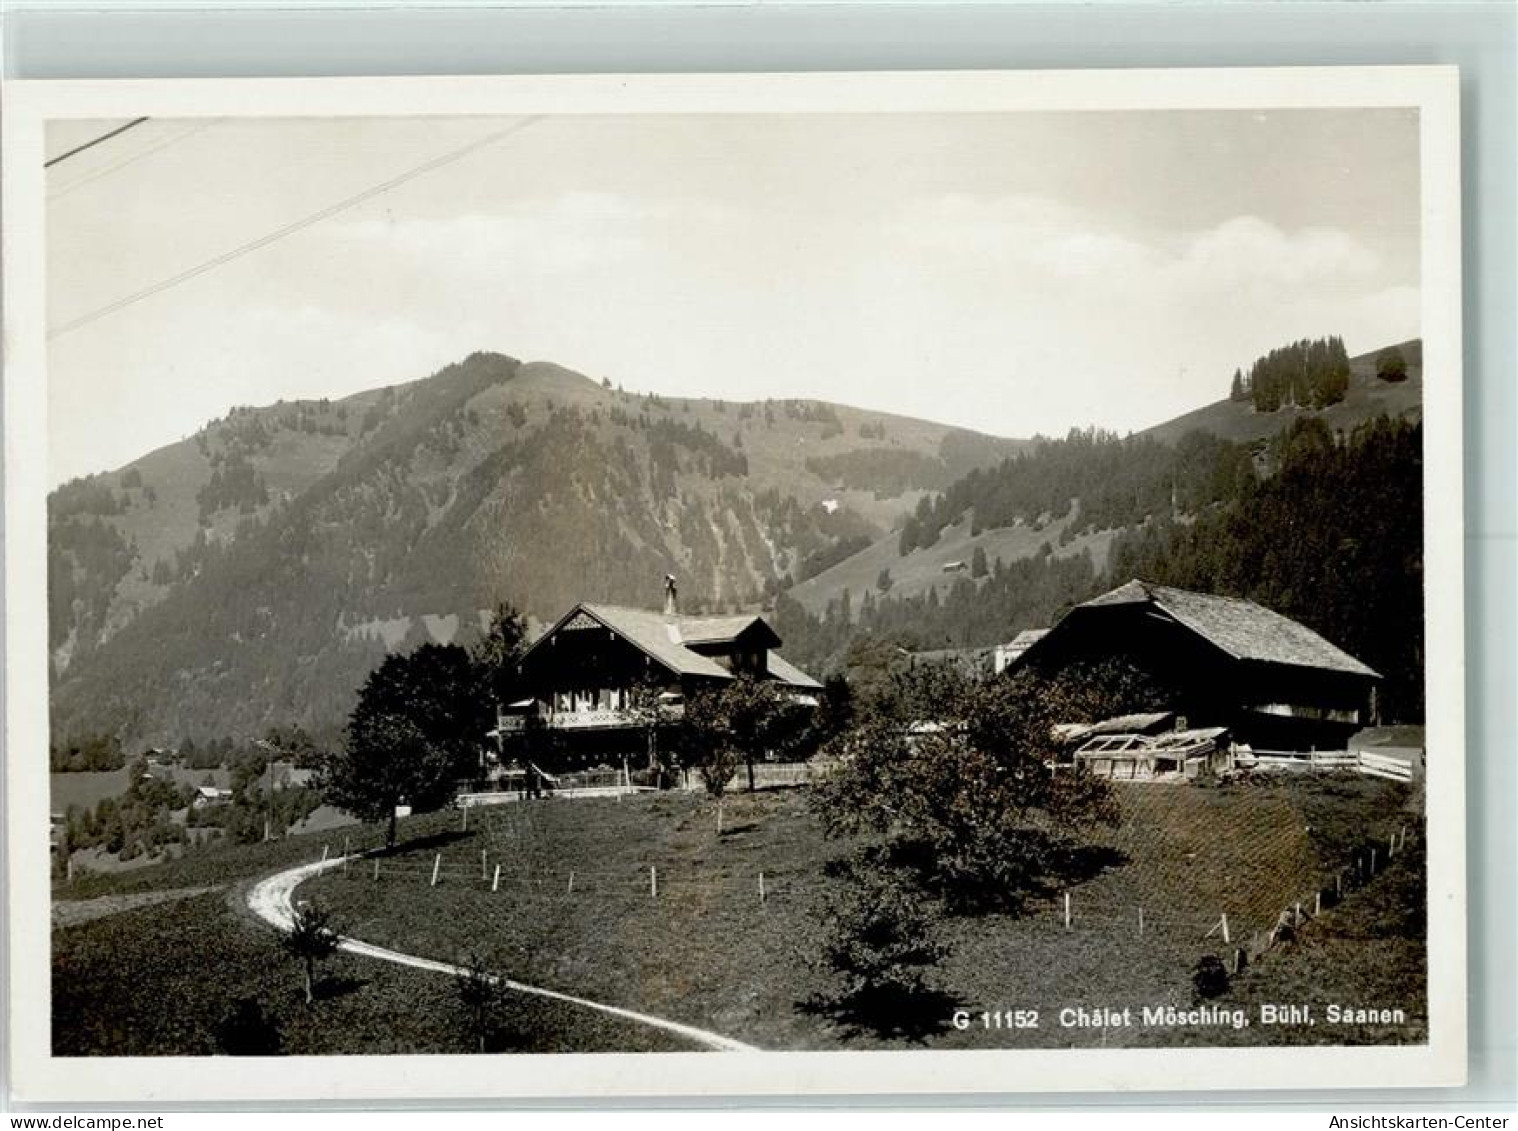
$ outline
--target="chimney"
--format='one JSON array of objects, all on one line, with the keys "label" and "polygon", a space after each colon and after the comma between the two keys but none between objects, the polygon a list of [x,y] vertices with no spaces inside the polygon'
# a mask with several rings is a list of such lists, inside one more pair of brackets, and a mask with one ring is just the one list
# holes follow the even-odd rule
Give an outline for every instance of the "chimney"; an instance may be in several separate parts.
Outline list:
[{"label": "chimney", "polygon": [[666,574],[664,585],[664,612],[666,616],[674,616],[677,612],[677,596],[676,577],[671,574]]}]

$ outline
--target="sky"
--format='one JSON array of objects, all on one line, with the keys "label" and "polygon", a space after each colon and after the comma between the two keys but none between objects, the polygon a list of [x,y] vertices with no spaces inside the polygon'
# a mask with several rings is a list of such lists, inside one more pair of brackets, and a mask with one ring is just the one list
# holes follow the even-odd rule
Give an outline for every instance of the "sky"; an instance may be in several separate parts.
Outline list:
[{"label": "sky", "polygon": [[[1372,109],[822,115],[551,116],[532,118],[150,120],[55,164],[48,172],[49,481],[116,468],[240,406],[333,396],[424,377],[478,349],[556,363],[631,390],[738,400],[808,396],[1014,436],[1062,434],[1074,425],[1137,431],[1224,396],[1233,369],[1290,340],[1338,333],[1353,355],[1419,335],[1419,161],[1416,111]],[[124,123],[70,121],[49,126],[49,159]]]}]

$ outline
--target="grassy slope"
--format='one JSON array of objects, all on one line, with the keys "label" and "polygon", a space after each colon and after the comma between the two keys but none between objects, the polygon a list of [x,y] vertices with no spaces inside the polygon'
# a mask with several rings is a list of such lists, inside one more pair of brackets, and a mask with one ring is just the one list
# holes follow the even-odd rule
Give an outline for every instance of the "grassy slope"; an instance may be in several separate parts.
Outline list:
[{"label": "grassy slope", "polygon": [[128,769],[124,768],[112,771],[57,773],[49,774],[51,811],[61,813],[66,812],[69,806],[92,807],[105,798],[119,796],[126,791],[128,784]]},{"label": "grassy slope", "polygon": [[[1414,843],[1375,880],[1338,907],[1325,909],[1321,916],[1235,980],[1219,1004],[1242,1007],[1255,1019],[1261,1005],[1303,1004],[1312,1008],[1312,1027],[1252,1025],[1245,1030],[1218,1029],[1219,1043],[1260,1045],[1327,1044],[1413,1044],[1427,1041],[1426,861],[1420,844]],[[1357,1023],[1330,1025],[1326,1007],[1331,1004],[1354,1008],[1402,1009],[1407,1017],[1404,1024]],[[1143,1043],[1155,1043],[1152,1033],[1139,1037]]]},{"label": "grassy slope", "polygon": [[[1103,571],[1115,530],[1091,533],[1062,546],[1058,538],[1066,522],[1056,521],[1039,532],[1027,527],[989,529],[972,539],[968,520],[947,529],[933,547],[915,550],[904,558],[898,554],[898,535],[893,532],[856,554],[790,590],[790,595],[819,616],[847,588],[856,607],[865,592],[874,588],[882,568],[892,571],[892,596],[924,594],[931,585],[945,591],[962,574],[944,574],[942,565],[956,560],[969,562],[976,546],[981,545],[992,562],[998,555],[1008,562],[1034,556],[1046,542],[1061,556],[1089,549],[1098,572]],[[1421,412],[1423,381],[1421,341],[1401,343],[1409,374],[1406,381],[1391,385],[1375,377],[1375,352],[1351,359],[1351,384],[1344,401],[1316,414],[1290,408],[1273,413],[1257,413],[1248,405],[1221,400],[1147,430],[1144,434],[1171,444],[1191,430],[1205,431],[1232,441],[1259,441],[1289,426],[1297,416],[1318,415],[1332,428],[1347,430],[1378,415],[1413,416]]]},{"label": "grassy slope", "polygon": [[[378,884],[367,869],[320,878],[301,892],[334,908],[348,929],[360,937],[434,957],[454,958],[490,939],[493,961],[517,977],[682,1020],[772,1048],[874,1047],[890,1042],[850,1031],[803,1005],[829,982],[812,963],[821,942],[828,884],[820,865],[839,848],[824,842],[800,792],[738,796],[728,804],[728,832],[718,839],[709,805],[699,798],[664,796],[626,801],[552,802],[517,811],[509,807],[383,863]],[[1203,937],[1225,909],[1238,938],[1268,927],[1281,907],[1330,875],[1332,866],[1376,824],[1395,817],[1401,793],[1384,782],[1279,782],[1215,789],[1130,786],[1123,792],[1129,818],[1104,840],[1127,860],[1073,891],[1074,928],[1062,928],[1060,892],[1034,904],[1029,915],[946,920],[942,930],[950,951],[936,979],[951,1001],[969,1009],[1038,1008],[1050,1019],[1064,1004],[1188,1005],[1195,961],[1218,944]],[[1036,1031],[990,1033],[941,1030],[926,1037],[936,1047],[1096,1045],[1133,1037],[1046,1026]],[[500,892],[492,893],[480,874],[480,852],[504,866]],[[1168,1031],[1174,1044],[1213,1039],[1208,1032]],[[431,865],[440,851],[443,883],[429,887]],[[1320,972],[1324,993],[1336,988],[1336,967]],[[758,872],[764,871],[769,898],[762,906],[757,895]],[[659,869],[659,897],[649,894],[649,867]],[[1138,907],[1146,911],[1145,935],[1136,932]],[[1422,961],[1420,950],[1399,955],[1403,963]]]},{"label": "grassy slope", "polygon": [[1375,377],[1377,351],[1352,358],[1350,387],[1343,401],[1317,413],[1299,409],[1283,409],[1274,413],[1256,413],[1249,404],[1220,400],[1147,430],[1145,434],[1165,442],[1173,442],[1190,430],[1202,430],[1232,441],[1261,440],[1289,426],[1297,416],[1317,415],[1333,429],[1352,429],[1356,424],[1385,413],[1393,417],[1420,414],[1423,394],[1422,341],[1414,340],[1399,345],[1408,363],[1408,378],[1392,385]]},{"label": "grassy slope", "polygon": [[1104,570],[1114,531],[1103,531],[1082,535],[1062,545],[1058,539],[1070,520],[1058,519],[1039,529],[1025,525],[985,530],[975,537],[969,518],[944,529],[939,539],[932,547],[915,549],[904,557],[899,554],[899,533],[894,531],[852,556],[789,590],[789,595],[818,616],[847,589],[855,610],[866,591],[875,590],[881,570],[889,569],[892,581],[890,596],[921,596],[934,586],[943,594],[969,572],[944,572],[944,564],[957,561],[970,565],[976,546],[983,548],[991,566],[999,558],[1009,562],[1034,556],[1047,543],[1056,556],[1070,556],[1089,549],[1096,570]]},{"label": "grassy slope", "polygon": [[[210,893],[170,904],[139,909],[53,932],[53,1051],[59,1056],[211,1055],[228,1051],[225,1023],[242,998],[256,1001],[277,1032],[280,1052],[295,1055],[476,1052],[478,1047],[450,984],[443,977],[341,954],[325,964],[319,999],[311,1008],[304,1005],[298,966],[281,952],[272,929],[248,920],[230,907],[226,893]],[[538,998],[512,995],[501,1014],[501,1051],[684,1050],[682,1045],[652,1030]]]}]

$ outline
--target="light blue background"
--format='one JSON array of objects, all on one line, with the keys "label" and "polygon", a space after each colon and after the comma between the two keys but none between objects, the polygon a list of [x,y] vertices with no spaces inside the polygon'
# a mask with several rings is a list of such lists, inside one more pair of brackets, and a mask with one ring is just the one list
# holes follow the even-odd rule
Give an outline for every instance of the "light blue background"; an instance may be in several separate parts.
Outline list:
[{"label": "light blue background", "polygon": [[[433,3],[348,5],[251,2],[192,5],[159,0],[153,13],[105,0],[87,5],[0,0],[3,74],[8,78],[283,76],[593,72],[1058,68],[1429,63],[1456,63],[1462,70],[1467,571],[1471,1083],[1465,1090],[1314,1093],[1149,1094],[1127,1098],[1122,1106],[1142,1108],[1416,1110],[1476,1106],[1513,1110],[1518,1091],[1515,894],[1518,871],[1518,672],[1515,668],[1515,596],[1518,592],[1518,447],[1515,261],[1518,257],[1515,188],[1518,93],[1515,82],[1518,11],[1512,3],[1298,3],[1294,2],[1030,4],[714,4],[692,8],[646,0],[601,4],[441,6]],[[966,1106],[1111,1109],[1111,1097],[1024,1096],[732,1102],[753,1107]],[[702,1107],[710,1103],[671,1101],[613,1106]]]}]

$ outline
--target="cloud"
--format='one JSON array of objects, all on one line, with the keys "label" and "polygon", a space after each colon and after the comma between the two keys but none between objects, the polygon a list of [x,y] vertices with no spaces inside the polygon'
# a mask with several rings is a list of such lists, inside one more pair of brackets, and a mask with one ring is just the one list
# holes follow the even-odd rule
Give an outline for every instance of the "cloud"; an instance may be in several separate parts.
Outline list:
[{"label": "cloud", "polygon": [[419,266],[472,276],[525,275],[563,275],[603,269],[634,259],[647,248],[649,227],[670,221],[672,210],[632,201],[614,194],[573,192],[544,201],[523,201],[496,213],[470,212],[448,217],[417,217],[399,220],[370,218],[333,225],[328,237],[363,253],[401,255]]},{"label": "cloud", "polygon": [[1208,230],[1188,235],[1174,269],[1183,279],[1214,285],[1305,285],[1320,281],[1368,279],[1381,267],[1379,256],[1346,232],[1325,228],[1305,228],[1289,233],[1255,216],[1238,216]]},{"label": "cloud", "polygon": [[1151,293],[1156,286],[1169,293],[1218,287],[1307,285],[1321,281],[1365,281],[1381,268],[1380,257],[1349,233],[1331,228],[1305,228],[1290,232],[1254,215],[1239,215],[1209,228],[1175,234],[1128,232],[1103,218],[1057,200],[1033,195],[1011,195],[989,198],[952,194],[915,202],[906,209],[898,228],[902,240],[925,252],[997,257],[1065,279],[1110,279],[1124,288],[1140,287]]}]

